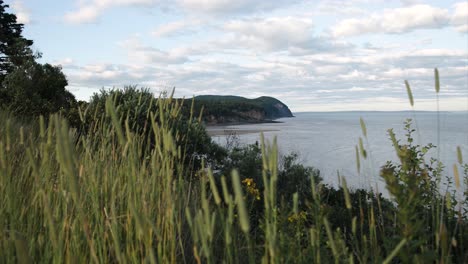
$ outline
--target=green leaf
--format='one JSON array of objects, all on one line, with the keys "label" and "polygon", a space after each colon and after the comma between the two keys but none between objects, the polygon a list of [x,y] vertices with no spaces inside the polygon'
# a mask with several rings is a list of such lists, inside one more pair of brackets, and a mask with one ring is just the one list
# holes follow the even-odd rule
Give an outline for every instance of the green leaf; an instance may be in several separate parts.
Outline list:
[{"label": "green leaf", "polygon": [[464,164],[463,163],[463,159],[461,150],[460,146],[457,146],[457,158],[460,165]]},{"label": "green leaf", "polygon": [[408,81],[406,80],[405,79],[406,90],[407,88],[408,97],[410,101],[411,106],[413,107],[414,105],[413,95]]},{"label": "green leaf", "polygon": [[366,125],[363,119],[362,120],[362,116],[360,119],[360,123],[363,135],[365,136],[363,137],[367,137],[367,130]]}]

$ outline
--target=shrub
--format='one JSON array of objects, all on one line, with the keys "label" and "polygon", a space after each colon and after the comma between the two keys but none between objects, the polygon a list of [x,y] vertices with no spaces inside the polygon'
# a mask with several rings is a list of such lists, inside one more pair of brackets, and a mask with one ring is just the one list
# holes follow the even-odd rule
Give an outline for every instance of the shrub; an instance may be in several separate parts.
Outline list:
[{"label": "shrub", "polygon": [[[153,134],[153,121],[156,124],[163,122],[167,123],[171,130],[178,146],[180,147],[186,164],[192,166],[194,172],[201,168],[203,159],[210,164],[215,162],[223,156],[223,150],[213,142],[202,124],[195,117],[181,115],[181,107],[183,102],[174,99],[166,94],[162,94],[159,99],[156,99],[149,89],[144,88],[140,89],[135,86],[128,86],[123,89],[116,89],[108,91],[102,90],[98,93],[94,94],[86,108],[82,110],[83,121],[81,129],[84,133],[93,133],[99,127],[95,124],[106,123],[110,123],[112,118],[106,114],[106,104],[109,100],[116,105],[116,110],[119,117],[119,121],[123,128],[127,128],[123,133],[131,133],[139,135],[143,135],[146,139],[144,146],[151,150],[157,143]],[[171,111],[164,111],[171,105]]]}]

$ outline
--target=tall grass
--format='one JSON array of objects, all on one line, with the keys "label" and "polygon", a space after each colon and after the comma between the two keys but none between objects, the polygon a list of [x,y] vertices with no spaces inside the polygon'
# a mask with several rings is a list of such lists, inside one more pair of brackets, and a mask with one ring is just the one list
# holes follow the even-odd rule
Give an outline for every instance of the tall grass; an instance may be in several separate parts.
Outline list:
[{"label": "tall grass", "polygon": [[[107,114],[112,117],[112,125],[102,122],[94,127],[93,133],[79,137],[60,116],[52,116],[47,123],[40,119],[38,129],[21,133],[25,129],[8,118],[3,120],[7,125],[0,128],[0,190],[3,197],[0,207],[0,228],[1,232],[0,261],[11,263],[22,258],[35,260],[39,262],[130,262],[141,261],[174,263],[183,258],[183,211],[184,206],[191,193],[181,181],[184,170],[181,163],[181,148],[175,145],[170,129],[164,122],[151,124],[156,143],[153,150],[142,144],[147,141],[141,136],[130,132],[128,127],[121,127],[112,102],[108,101]],[[174,112],[178,110],[170,106],[169,100],[160,99],[160,111]]]},{"label": "tall grass", "polygon": [[[130,262],[169,263],[428,263],[468,263],[467,190],[457,197],[451,188],[442,193],[434,184],[443,171],[423,161],[427,148],[399,142],[396,135],[389,133],[400,161],[385,165],[381,173],[391,197],[390,202],[377,193],[363,190],[349,190],[343,178],[339,189],[335,190],[311,177],[309,197],[302,197],[296,192],[290,201],[283,201],[278,194],[278,151],[275,143],[262,142],[262,183],[257,183],[234,170],[230,175],[216,176],[207,167],[194,173],[185,161],[184,147],[176,142],[172,125],[165,118],[163,112],[175,117],[179,114],[181,105],[173,102],[172,98],[159,98],[157,111],[151,113],[153,122],[149,125],[153,144],[148,144],[147,134],[134,133],[112,100],[107,100],[105,114],[112,122],[105,122],[103,118],[97,118],[91,129],[92,133],[79,134],[68,126],[64,119],[56,115],[38,120],[36,124],[25,124],[5,114],[0,115],[0,153],[0,263],[88,263],[126,263]],[[459,150],[459,164],[455,166],[455,188],[460,188],[461,177],[468,181],[468,167],[463,161]],[[362,139],[356,151],[358,160],[367,156]],[[406,127],[409,140],[413,131],[409,122]],[[365,123],[361,121],[364,138],[367,134]]]}]

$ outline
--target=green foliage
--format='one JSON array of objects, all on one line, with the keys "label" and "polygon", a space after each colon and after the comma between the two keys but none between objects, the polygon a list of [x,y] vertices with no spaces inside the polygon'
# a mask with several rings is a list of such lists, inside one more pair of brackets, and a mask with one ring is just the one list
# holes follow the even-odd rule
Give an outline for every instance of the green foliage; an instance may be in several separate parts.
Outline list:
[{"label": "green foliage", "polygon": [[[413,134],[415,130],[411,127],[411,119],[405,122],[406,136],[406,143],[402,144],[396,140],[392,130],[389,132],[400,161],[397,165],[389,161],[382,169],[381,175],[385,181],[387,188],[398,208],[395,224],[398,236],[409,241],[403,247],[400,256],[404,262],[433,262],[450,258],[450,252],[460,250],[452,245],[453,241],[448,240],[449,237],[455,239],[457,227],[461,216],[456,209],[458,202],[454,193],[440,193],[443,167],[441,163],[432,158],[426,163],[426,155],[429,150],[435,147],[431,144],[423,147],[414,144]],[[446,179],[447,190],[453,189],[451,178]]]},{"label": "green foliage", "polygon": [[[294,153],[291,154],[284,157],[283,158],[278,177],[278,195],[283,202],[292,206],[293,196],[296,192],[299,197],[299,201],[304,201],[310,200],[310,197],[312,197],[312,192],[310,187],[310,183],[313,177],[314,183],[319,183],[323,180],[320,176],[320,171],[312,167],[307,167],[299,163],[298,162],[298,155]],[[306,204],[302,203],[302,207]]]},{"label": "green foliage", "polygon": [[23,24],[17,23],[17,18],[15,14],[7,13],[7,8],[10,7],[1,0],[0,1],[0,85],[6,75],[14,70],[14,68],[21,65],[25,62],[30,60],[33,56],[30,46],[33,44],[33,41],[27,39],[22,36]]},{"label": "green foliage", "polygon": [[68,91],[64,88],[68,85],[65,75],[62,72],[60,67],[47,64],[42,65],[30,60],[29,62],[17,67],[10,73],[6,76],[0,89],[3,99],[0,103],[0,108],[8,109],[10,112],[20,116],[37,116],[42,115],[47,116],[52,113],[70,110],[76,103],[75,97]]},{"label": "green foliage", "polygon": [[[77,262],[143,262],[174,263],[181,250],[174,238],[181,237],[181,218],[176,216],[186,201],[186,197],[172,190],[186,191],[177,183],[181,179],[182,163],[167,123],[163,122],[152,126],[153,136],[158,139],[156,151],[148,153],[148,158],[143,160],[139,156],[144,138],[137,135],[124,138],[116,144],[120,123],[101,123],[93,135],[80,136],[69,130],[66,121],[57,116],[52,116],[47,124],[42,117],[37,127],[29,128],[4,115],[0,115],[1,123],[6,125],[0,127],[0,189],[4,198],[0,204],[0,263],[15,263],[21,260],[48,263]],[[115,108],[110,102],[107,111],[108,115],[116,115]],[[163,102],[162,109],[169,112],[175,109]]]},{"label": "green foliage", "polygon": [[39,64],[35,60],[41,56],[40,53],[34,54],[30,47],[34,42],[22,37],[23,25],[17,22],[16,16],[6,11],[9,6],[5,4],[3,0],[0,0],[0,109],[7,110],[15,115],[25,117],[38,117],[39,115],[48,116],[52,113],[60,112],[71,119],[76,119],[72,109],[76,108],[76,101],[74,96],[64,88],[68,85],[67,80],[60,67],[47,64]]},{"label": "green foliage", "polygon": [[[390,137],[399,158],[399,162],[389,162],[382,167],[381,173],[391,199],[367,190],[348,188],[343,177],[338,188],[322,183],[318,170],[301,165],[294,154],[279,159],[276,143],[263,142],[244,146],[232,143],[229,148],[221,151],[223,159],[209,161],[214,150],[204,148],[211,144],[204,128],[193,114],[183,115],[183,102],[164,95],[157,99],[147,90],[129,86],[123,90],[102,91],[94,96],[90,103],[78,102],[66,118],[80,125],[73,129],[62,116],[40,117],[32,122],[19,119],[10,113],[0,111],[0,177],[0,192],[3,196],[0,205],[0,263],[85,263],[89,262],[110,263],[343,263],[468,263],[468,189],[461,190],[460,174],[468,187],[468,167],[458,149],[458,164],[454,164],[455,187],[438,160],[426,160],[426,154],[434,145],[422,147],[414,144],[413,130],[409,121],[405,125],[407,138],[402,143],[391,130]],[[195,161],[200,162],[201,168],[192,178]],[[363,135],[367,131],[362,120]],[[364,148],[362,141],[360,145],[362,157]]]},{"label": "green foliage", "polygon": [[[107,114],[93,123],[93,133],[76,134],[75,130],[68,130],[67,122],[55,115],[46,124],[42,117],[37,125],[27,125],[7,114],[0,114],[0,120],[5,126],[0,127],[0,191],[5,198],[0,205],[0,262],[32,261],[37,262],[165,262],[257,263],[261,261],[279,263],[378,262],[418,262],[423,263],[439,261],[461,263],[467,260],[466,242],[468,238],[466,212],[466,192],[463,201],[450,192],[440,194],[441,188],[434,188],[426,177],[435,177],[443,172],[423,162],[426,149],[413,146],[412,140],[407,139],[407,144],[398,144],[401,160],[399,164],[389,163],[381,170],[394,202],[366,190],[350,190],[344,185],[337,189],[320,182],[318,171],[297,164],[297,155],[289,155],[279,161],[274,143],[270,148],[263,144],[233,147],[228,153],[225,173],[233,166],[240,166],[237,174],[211,175],[209,170],[201,170],[198,178],[188,179],[182,145],[176,140],[175,125],[166,118],[150,123],[154,145],[152,149],[146,147],[147,136],[136,133],[128,133],[129,121],[109,96],[103,110]],[[181,105],[171,103],[167,98],[156,99],[159,110],[169,115],[179,113]],[[468,180],[468,165],[464,165],[464,181]],[[413,131],[408,124],[408,136]]]},{"label": "green foliage", "polygon": [[[283,117],[292,117],[292,114],[288,107],[278,100],[271,97],[261,97],[254,99],[249,99],[237,96],[223,96],[206,95],[202,96],[198,96],[193,98],[193,110],[195,115],[198,116],[202,113],[203,120],[208,123],[231,123],[254,122],[260,122],[267,121]],[[185,105],[185,112],[188,113],[192,107],[192,106],[188,100]]]},{"label": "green foliage", "polygon": [[[203,126],[197,119],[190,115],[182,115],[181,110],[182,102],[164,94],[158,99],[147,89],[144,88],[140,89],[135,86],[128,86],[123,89],[116,89],[108,91],[102,90],[98,93],[94,94],[88,105],[81,108],[83,121],[81,127],[82,133],[95,133],[96,124],[103,122],[110,123],[112,118],[105,115],[106,103],[109,99],[117,106],[116,110],[121,119],[119,121],[122,126],[127,128],[126,134],[130,133],[144,136],[146,139],[145,146],[151,149],[158,143],[154,141],[152,125],[153,121],[157,123],[166,122],[170,127],[177,144],[181,146],[184,153],[181,153],[185,159],[185,164],[193,166],[194,170],[198,170],[201,166],[203,160],[213,165],[224,156],[223,149],[213,142]],[[161,110],[162,101],[172,106],[176,109],[171,112]]]}]

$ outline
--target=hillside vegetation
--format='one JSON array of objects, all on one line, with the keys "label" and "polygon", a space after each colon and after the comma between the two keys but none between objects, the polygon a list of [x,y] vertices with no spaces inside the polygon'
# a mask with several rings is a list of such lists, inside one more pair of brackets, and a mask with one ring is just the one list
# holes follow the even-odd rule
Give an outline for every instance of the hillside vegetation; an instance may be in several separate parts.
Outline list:
[{"label": "hillside vegetation", "polygon": [[[338,188],[327,185],[321,178],[318,170],[298,164],[296,154],[279,157],[275,142],[249,145],[232,144],[227,148],[216,147],[206,135],[206,131],[193,114],[182,115],[182,101],[163,96],[157,99],[146,91],[129,88],[96,94],[88,106],[78,108],[79,126],[71,127],[65,118],[55,115],[25,122],[5,112],[0,116],[0,159],[0,193],[4,194],[0,207],[0,263],[85,263],[89,262],[108,263],[144,262],[155,263],[324,263],[466,263],[468,259],[467,243],[468,239],[468,195],[460,181],[468,182],[468,167],[459,151],[459,161],[453,174],[444,173],[444,166],[435,160],[427,161],[425,155],[432,145],[420,146],[413,144],[411,121],[407,122],[404,144],[390,131],[391,140],[400,162],[389,162],[382,167],[381,176],[390,195],[390,200],[371,190],[349,190],[343,177]],[[361,142],[356,150],[358,160],[366,160],[365,145]],[[362,121],[363,137],[367,136],[365,125]]]},{"label": "hillside vegetation", "polygon": [[[319,170],[299,164],[295,153],[280,158],[275,141],[249,145],[232,142],[225,147],[215,144],[208,135],[202,122],[258,122],[292,115],[287,107],[275,98],[261,97],[256,99],[208,96],[197,97],[193,100],[174,99],[172,95],[162,94],[157,98],[148,90],[134,87],[104,91],[94,95],[89,103],[76,101],[73,95],[66,90],[67,80],[59,67],[38,63],[30,48],[33,42],[21,37],[22,25],[16,22],[16,16],[5,11],[8,6],[0,0],[1,40],[9,45],[0,45],[0,203],[0,263],[468,263],[468,166],[458,147],[458,163],[446,169],[439,161],[425,157],[433,145],[421,146],[414,143],[411,119],[405,123],[406,134],[402,140],[389,129],[389,138],[399,159],[382,165],[380,175],[389,195],[388,199],[370,189],[347,189],[346,178],[340,177],[339,187],[330,186],[321,179]],[[365,122],[361,119],[362,135],[356,148],[357,173],[367,158],[367,132]],[[406,83],[411,106],[413,102],[410,86]],[[436,93],[440,87],[438,73],[436,69]]]},{"label": "hillside vegetation", "polygon": [[[193,110],[195,115],[199,115],[203,110],[202,117],[203,121],[208,124],[244,123],[268,122],[278,118],[293,117],[289,107],[277,99],[265,96],[253,99],[248,99],[243,97],[235,96],[204,95],[202,96],[197,96],[193,98]],[[189,111],[192,104],[192,100],[186,100],[185,104],[186,108],[185,112]]]}]

